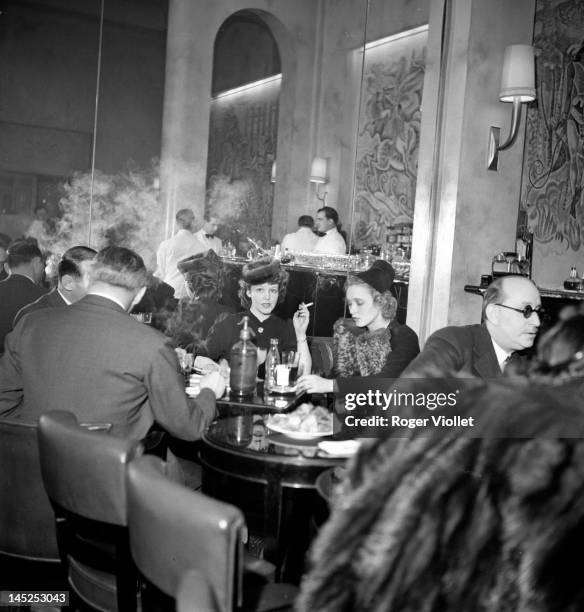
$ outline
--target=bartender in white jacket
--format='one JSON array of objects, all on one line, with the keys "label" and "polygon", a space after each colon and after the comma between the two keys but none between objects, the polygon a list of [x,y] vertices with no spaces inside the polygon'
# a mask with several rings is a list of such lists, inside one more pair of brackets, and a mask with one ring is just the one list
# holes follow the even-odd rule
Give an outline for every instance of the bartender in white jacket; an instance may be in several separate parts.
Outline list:
[{"label": "bartender in white jacket", "polygon": [[319,238],[314,248],[314,253],[318,253],[340,255],[346,253],[346,244],[344,239],[337,229],[339,219],[337,211],[333,208],[328,206],[324,206],[317,211],[316,220],[316,228],[324,235]]},{"label": "bartender in white jacket", "polygon": [[204,214],[204,224],[202,228],[194,234],[199,241],[207,250],[212,249],[218,255],[222,255],[222,241],[218,238],[215,235],[218,229],[219,223],[219,219],[209,212]]}]

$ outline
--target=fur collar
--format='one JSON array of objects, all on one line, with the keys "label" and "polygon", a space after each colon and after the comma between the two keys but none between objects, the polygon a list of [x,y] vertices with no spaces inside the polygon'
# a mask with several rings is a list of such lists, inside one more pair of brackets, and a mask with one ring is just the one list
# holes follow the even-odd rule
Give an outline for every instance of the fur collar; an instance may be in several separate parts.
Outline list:
[{"label": "fur collar", "polygon": [[340,319],[334,324],[333,351],[336,375],[341,377],[360,376],[367,376],[378,374],[384,366],[391,351],[391,325],[384,329],[372,331],[357,327],[352,319]]}]

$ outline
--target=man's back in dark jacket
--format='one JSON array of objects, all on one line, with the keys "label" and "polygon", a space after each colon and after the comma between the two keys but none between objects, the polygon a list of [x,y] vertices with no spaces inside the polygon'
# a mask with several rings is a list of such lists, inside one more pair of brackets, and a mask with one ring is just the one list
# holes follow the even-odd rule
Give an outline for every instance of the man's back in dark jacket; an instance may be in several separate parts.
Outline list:
[{"label": "man's back in dark jacket", "polygon": [[26,305],[36,300],[46,292],[44,288],[36,284],[26,276],[19,274],[12,274],[6,279],[0,282],[0,355],[4,350],[4,340],[7,333],[11,330],[15,316],[20,309]]}]

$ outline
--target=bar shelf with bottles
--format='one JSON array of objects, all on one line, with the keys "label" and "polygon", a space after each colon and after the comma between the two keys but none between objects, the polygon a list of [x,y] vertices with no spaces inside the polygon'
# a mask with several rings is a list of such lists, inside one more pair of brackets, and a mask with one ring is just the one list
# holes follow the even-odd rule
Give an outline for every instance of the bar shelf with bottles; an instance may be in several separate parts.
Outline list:
[{"label": "bar shelf with bottles", "polygon": [[[520,274],[531,278],[531,270],[533,242],[533,235],[525,230],[516,237],[516,252],[500,252],[493,257],[491,275],[483,275],[481,285],[464,285],[464,291],[482,296],[491,280],[501,276]],[[548,315],[547,325],[551,324],[556,320],[561,309],[568,305],[575,306],[584,301],[584,276],[579,278],[577,269],[573,266],[570,271],[569,277],[563,282],[565,290],[538,287],[542,299],[542,303]]]}]

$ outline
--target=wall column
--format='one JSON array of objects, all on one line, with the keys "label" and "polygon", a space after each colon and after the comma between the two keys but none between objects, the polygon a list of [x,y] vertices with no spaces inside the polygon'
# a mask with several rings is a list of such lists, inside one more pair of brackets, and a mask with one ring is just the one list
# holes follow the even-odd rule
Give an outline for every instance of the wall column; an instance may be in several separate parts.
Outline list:
[{"label": "wall column", "polygon": [[498,102],[503,55],[506,46],[514,43],[532,44],[535,0],[446,0],[431,4],[427,73],[424,89],[422,129],[414,222],[412,270],[408,308],[408,323],[417,330],[422,341],[435,330],[449,324],[466,324],[480,321],[481,299],[464,292],[464,284],[478,284],[481,274],[490,272],[491,258],[497,251],[513,250],[520,194],[525,119],[514,147],[501,153],[498,173],[486,169],[488,126],[499,126],[506,135],[510,123],[511,105]]},{"label": "wall column", "polygon": [[177,210],[187,207],[193,209],[198,221],[202,219],[205,199],[206,166],[208,142],[210,97],[213,59],[213,33],[204,35],[197,26],[201,21],[203,11],[199,3],[188,0],[169,0],[169,11],[161,159],[161,200],[166,212],[165,236],[169,236],[173,230],[174,216]]}]

